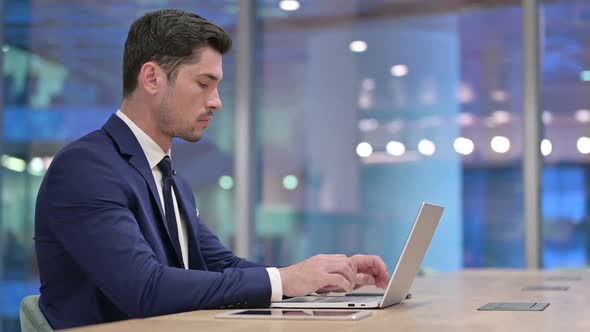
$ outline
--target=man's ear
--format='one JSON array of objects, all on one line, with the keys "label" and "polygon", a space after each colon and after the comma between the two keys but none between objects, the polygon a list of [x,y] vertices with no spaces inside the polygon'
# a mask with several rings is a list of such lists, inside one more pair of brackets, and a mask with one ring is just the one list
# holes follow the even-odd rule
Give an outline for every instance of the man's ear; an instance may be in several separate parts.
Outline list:
[{"label": "man's ear", "polygon": [[165,76],[163,75],[163,71],[159,65],[152,61],[150,61],[143,64],[140,70],[138,80],[138,85],[142,87],[145,91],[152,95],[157,93],[165,82]]}]

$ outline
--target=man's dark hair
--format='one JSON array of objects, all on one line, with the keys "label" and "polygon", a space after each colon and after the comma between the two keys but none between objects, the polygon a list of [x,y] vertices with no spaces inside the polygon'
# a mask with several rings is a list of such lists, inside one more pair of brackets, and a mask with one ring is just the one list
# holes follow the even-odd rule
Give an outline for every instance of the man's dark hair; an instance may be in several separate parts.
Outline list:
[{"label": "man's dark hair", "polygon": [[127,97],[137,88],[137,79],[141,68],[146,62],[153,61],[159,64],[167,74],[167,78],[171,81],[175,80],[178,67],[183,64],[198,62],[201,48],[207,46],[212,48],[222,54],[227,53],[231,47],[231,37],[223,29],[198,15],[174,9],[165,9],[147,13],[131,25],[124,48],[123,65],[123,98]]}]

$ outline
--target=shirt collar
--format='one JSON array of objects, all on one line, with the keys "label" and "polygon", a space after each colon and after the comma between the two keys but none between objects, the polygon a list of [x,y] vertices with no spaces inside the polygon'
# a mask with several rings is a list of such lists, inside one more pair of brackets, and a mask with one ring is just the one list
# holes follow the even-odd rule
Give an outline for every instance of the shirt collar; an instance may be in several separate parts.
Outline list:
[{"label": "shirt collar", "polygon": [[159,145],[140,128],[128,117],[120,110],[115,113],[122,121],[126,123],[138,141],[148,161],[150,168],[152,169],[157,166],[162,159],[167,155],[171,157],[171,149],[166,153],[161,149]]}]

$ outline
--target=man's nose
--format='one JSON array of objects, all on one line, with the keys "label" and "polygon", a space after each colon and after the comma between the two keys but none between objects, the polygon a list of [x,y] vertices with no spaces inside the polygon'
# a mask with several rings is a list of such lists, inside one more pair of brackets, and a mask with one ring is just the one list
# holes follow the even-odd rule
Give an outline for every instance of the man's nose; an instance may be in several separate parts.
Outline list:
[{"label": "man's nose", "polygon": [[215,90],[211,95],[208,101],[208,108],[212,109],[213,110],[217,110],[221,109],[222,105],[222,103],[221,99],[219,95],[218,89],[215,89]]}]

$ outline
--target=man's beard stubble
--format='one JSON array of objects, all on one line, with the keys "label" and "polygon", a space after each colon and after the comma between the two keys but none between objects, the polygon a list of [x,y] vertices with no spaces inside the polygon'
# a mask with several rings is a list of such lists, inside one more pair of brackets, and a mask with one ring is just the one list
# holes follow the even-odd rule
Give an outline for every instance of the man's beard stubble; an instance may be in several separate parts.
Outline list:
[{"label": "man's beard stubble", "polygon": [[[193,134],[192,127],[187,127],[186,131],[181,128],[175,128],[175,120],[173,116],[174,112],[174,108],[168,103],[168,99],[165,99],[162,103],[160,108],[159,117],[159,122],[162,130],[165,134],[170,136],[174,138],[180,138],[191,143],[199,141],[202,137],[202,133],[200,134]],[[186,125],[181,121],[176,121],[181,125]]]}]

